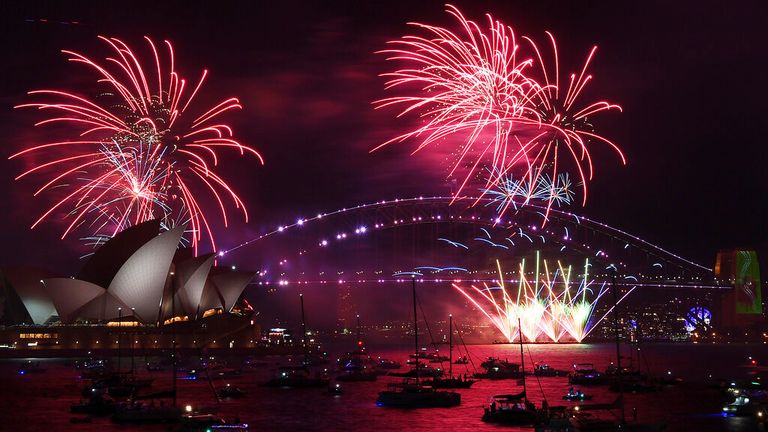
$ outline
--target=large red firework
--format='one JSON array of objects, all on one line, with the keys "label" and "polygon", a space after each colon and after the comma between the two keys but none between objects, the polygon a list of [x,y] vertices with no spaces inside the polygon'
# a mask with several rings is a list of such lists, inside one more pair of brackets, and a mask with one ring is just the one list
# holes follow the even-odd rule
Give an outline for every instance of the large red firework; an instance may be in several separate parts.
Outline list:
[{"label": "large red firework", "polygon": [[424,123],[416,129],[396,137],[378,146],[374,150],[394,142],[400,142],[412,138],[422,139],[416,151],[450,137],[461,141],[455,152],[456,157],[449,176],[468,163],[471,167],[460,184],[457,196],[479,168],[486,164],[495,168],[506,167],[509,163],[508,156],[514,153],[509,139],[518,123],[528,124],[539,114],[531,100],[540,90],[536,82],[528,78],[525,72],[532,64],[532,59],[520,60],[514,31],[488,15],[488,29],[483,29],[476,23],[465,18],[457,8],[449,5],[447,10],[460,24],[462,31],[458,35],[445,28],[417,23],[410,24],[427,32],[429,37],[407,36],[391,42],[392,48],[381,51],[391,60],[405,62],[409,67],[382,75],[389,78],[386,89],[403,86],[419,89],[415,93],[383,99],[375,103],[378,108],[394,105],[405,105],[400,116],[415,112]]},{"label": "large red firework", "polygon": [[189,224],[192,244],[197,250],[205,232],[212,247],[216,248],[208,217],[199,198],[198,189],[207,190],[218,205],[224,225],[228,226],[227,199],[240,211],[247,222],[248,212],[239,196],[216,171],[219,149],[234,149],[242,155],[249,153],[264,162],[259,152],[234,140],[232,128],[220,122],[219,117],[227,111],[241,108],[238,98],[229,98],[194,115],[188,113],[209,72],[204,70],[195,85],[186,81],[176,72],[173,48],[170,42],[164,40],[167,56],[163,62],[154,41],[145,36],[154,60],[149,70],[127,44],[118,39],[99,36],[111,49],[112,53],[101,64],[81,54],[65,50],[69,61],[86,65],[95,73],[103,91],[94,98],[63,90],[36,90],[28,94],[47,100],[17,106],[36,108],[51,115],[35,125],[65,124],[75,137],[33,146],[13,154],[10,158],[25,156],[36,157],[37,165],[19,175],[17,179],[34,174],[48,175],[47,180],[33,195],[64,186],[67,192],[33,223],[33,228],[57,211],[65,211],[71,219],[61,238],[80,225],[87,224],[96,236],[110,235],[131,225],[157,217],[169,226],[182,223]]},{"label": "large red firework", "polygon": [[[406,63],[405,68],[383,75],[389,78],[386,88],[409,86],[410,93],[377,101],[376,106],[405,105],[399,116],[415,112],[420,118],[421,125],[382,144],[373,150],[392,143],[413,139],[420,140],[417,151],[451,137],[457,153],[448,176],[454,175],[460,167],[469,166],[455,195],[458,199],[467,183],[482,172],[494,174],[483,178],[485,191],[492,190],[511,176],[524,180],[528,184],[538,184],[539,176],[546,174],[555,179],[562,173],[574,168],[582,186],[584,203],[587,196],[587,183],[593,176],[593,166],[588,145],[589,141],[602,141],[615,149],[624,163],[622,151],[613,142],[595,133],[587,118],[602,111],[622,109],[617,105],[602,101],[577,107],[577,100],[593,76],[586,73],[597,47],[592,49],[580,72],[561,81],[556,42],[549,32],[554,58],[553,71],[545,65],[541,52],[530,38],[524,37],[530,44],[531,57],[525,58],[516,42],[514,30],[487,15],[488,27],[484,29],[474,22],[466,19],[456,7],[448,5],[447,12],[459,21],[461,32],[455,33],[445,28],[416,23],[412,25],[427,31],[430,37],[406,36],[391,42],[394,48],[383,50],[389,59]],[[561,154],[567,154],[570,162],[561,160]]]},{"label": "large red firework", "polygon": [[605,101],[599,101],[579,106],[577,102],[592,77],[587,71],[597,49],[597,45],[592,47],[579,73],[572,72],[562,79],[557,46],[554,36],[550,32],[546,32],[551,44],[553,59],[551,68],[547,67],[540,50],[531,38],[524,36],[537,56],[540,73],[541,91],[536,94],[533,100],[542,126],[550,131],[530,143],[525,148],[527,165],[537,168],[540,174],[547,166],[551,171],[554,178],[558,173],[560,152],[568,155],[576,168],[582,187],[584,205],[587,198],[587,182],[593,178],[593,164],[588,147],[589,141],[601,141],[615,150],[624,165],[626,160],[620,148],[610,140],[595,133],[589,117],[604,111],[615,110],[621,111],[621,106]]}]

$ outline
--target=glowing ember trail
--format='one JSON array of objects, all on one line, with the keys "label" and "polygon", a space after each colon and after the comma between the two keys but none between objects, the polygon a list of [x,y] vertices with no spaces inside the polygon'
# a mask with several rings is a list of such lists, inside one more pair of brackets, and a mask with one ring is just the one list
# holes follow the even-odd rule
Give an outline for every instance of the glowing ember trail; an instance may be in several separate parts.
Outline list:
[{"label": "glowing ember trail", "polygon": [[[469,181],[478,180],[484,183],[481,190],[498,190],[511,177],[521,179],[519,184],[538,185],[543,176],[551,187],[544,222],[553,203],[563,203],[557,190],[561,175],[570,173],[579,180],[583,194],[582,202],[586,203],[588,182],[594,175],[594,164],[588,147],[591,141],[599,141],[613,148],[625,164],[625,158],[618,146],[595,132],[588,118],[603,111],[622,110],[618,105],[603,101],[579,106],[578,100],[593,77],[586,72],[598,47],[593,47],[580,70],[561,80],[558,52],[554,37],[549,33],[554,60],[551,66],[545,65],[543,54],[530,38],[523,36],[530,51],[528,55],[517,45],[513,29],[487,15],[487,29],[465,18],[457,8],[449,5],[447,11],[458,21],[460,30],[457,34],[445,28],[416,23],[412,24],[428,36],[405,36],[389,43],[391,47],[382,51],[388,58],[406,64],[402,69],[382,75],[388,78],[386,89],[401,88],[408,93],[374,102],[378,108],[396,105],[403,107],[398,117],[408,114],[418,115],[421,125],[376,147],[373,151],[392,143],[413,139],[421,141],[415,151],[440,144],[452,146],[454,158],[448,176],[459,175],[461,182],[453,197],[458,198]],[[486,170],[493,175],[481,176],[481,170]],[[507,205],[500,207],[501,214],[508,209]]]},{"label": "glowing ember trail", "polygon": [[57,90],[36,90],[28,94],[47,100],[17,106],[35,108],[50,115],[35,126],[63,124],[70,128],[73,138],[37,145],[16,153],[9,158],[33,157],[36,165],[19,175],[16,179],[33,175],[44,177],[44,183],[33,195],[61,188],[64,192],[44,214],[33,223],[33,228],[57,212],[66,212],[70,220],[62,238],[81,225],[87,226],[95,238],[109,237],[129,226],[157,217],[167,228],[183,223],[191,227],[190,240],[196,252],[205,232],[212,247],[216,248],[208,216],[200,199],[202,189],[211,195],[210,201],[217,204],[224,226],[228,226],[227,201],[240,210],[247,222],[248,214],[244,204],[232,187],[216,173],[220,149],[228,149],[254,156],[263,164],[263,159],[258,152],[234,139],[231,127],[220,122],[219,117],[228,111],[241,108],[238,98],[228,98],[193,115],[190,111],[208,73],[205,69],[196,83],[188,82],[176,72],[173,48],[170,42],[164,41],[167,54],[163,60],[154,41],[146,37],[153,59],[147,69],[139,57],[122,40],[100,36],[113,52],[101,64],[73,51],[64,51],[69,61],[86,65],[96,76],[101,88],[98,96],[92,99],[73,92]]},{"label": "glowing ember trail", "polygon": [[592,313],[598,301],[607,290],[606,283],[599,284],[589,279],[589,261],[585,261],[583,272],[578,276],[572,266],[564,267],[558,260],[556,268],[551,269],[546,260],[540,260],[538,251],[536,257],[536,271],[532,279],[526,271],[524,258],[519,265],[519,276],[516,289],[508,287],[505,283],[500,264],[496,262],[499,276],[498,285],[477,287],[473,285],[467,290],[454,282],[453,287],[463,295],[490,320],[509,342],[515,341],[518,336],[518,320],[519,320],[523,336],[529,342],[581,342],[599,320],[593,322]]}]

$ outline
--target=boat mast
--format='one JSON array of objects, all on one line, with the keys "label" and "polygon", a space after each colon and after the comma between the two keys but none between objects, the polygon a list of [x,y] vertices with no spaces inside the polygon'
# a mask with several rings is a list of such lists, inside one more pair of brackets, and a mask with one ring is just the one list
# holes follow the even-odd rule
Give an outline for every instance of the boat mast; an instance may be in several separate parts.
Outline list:
[{"label": "boat mast", "polygon": [[522,332],[521,321],[518,316],[518,321],[519,341],[521,357],[521,367],[522,375],[523,391],[525,400],[527,400],[527,391],[525,377],[524,355],[523,346],[523,337]]},{"label": "boat mast", "polygon": [[612,288],[614,305],[613,306],[613,320],[615,335],[615,340],[617,360],[617,380],[621,413],[620,419],[622,424],[626,423],[623,396],[622,371],[620,348],[620,332],[618,316],[618,296],[616,282],[616,269],[612,268]]},{"label": "boat mast", "polygon": [[177,407],[177,368],[176,347],[176,343],[175,336],[176,338],[175,325],[175,296],[173,292],[173,288],[171,288],[172,295],[171,296],[172,313],[171,314],[172,316],[170,325],[172,326],[172,371],[173,369],[172,378],[173,380],[172,385],[173,401],[172,399],[173,407]]},{"label": "boat mast", "polygon": [[119,375],[121,368],[121,332],[120,332],[122,325],[122,307],[118,307],[118,330],[117,335],[118,333],[117,348],[118,346],[117,353],[118,360],[117,367],[117,371]]},{"label": "boat mast", "polygon": [[305,318],[303,293],[300,293],[301,315],[302,335],[302,339],[304,351],[305,359],[305,364],[309,358],[309,353],[307,337],[306,323]]},{"label": "boat mast", "polygon": [[452,368],[453,362],[452,351],[453,347],[452,338],[453,333],[452,324],[452,314],[449,314],[449,378],[453,379]]},{"label": "boat mast", "polygon": [[414,338],[415,346],[415,372],[416,384],[419,385],[419,356],[418,333],[417,311],[416,298],[416,283],[415,276],[413,276],[412,283],[413,310],[414,314]]},{"label": "boat mast", "polygon": [[[131,345],[131,371],[134,375],[135,373],[135,330],[133,334],[129,333]],[[132,320],[136,321],[135,320],[135,308],[131,307],[132,315]]]},{"label": "boat mast", "polygon": [[360,318],[359,314],[356,314],[357,326],[357,340],[358,348],[362,349],[361,331],[360,324]]}]

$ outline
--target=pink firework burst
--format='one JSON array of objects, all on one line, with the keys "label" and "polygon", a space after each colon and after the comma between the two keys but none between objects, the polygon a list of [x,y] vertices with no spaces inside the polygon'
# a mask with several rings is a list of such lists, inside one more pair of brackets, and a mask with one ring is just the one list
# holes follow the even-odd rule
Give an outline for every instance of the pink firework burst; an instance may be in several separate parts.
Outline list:
[{"label": "pink firework burst", "polygon": [[[494,190],[510,176],[530,184],[538,184],[542,174],[554,179],[572,170],[582,186],[584,204],[587,196],[587,184],[594,172],[589,147],[591,140],[606,143],[616,151],[625,163],[624,155],[616,144],[595,132],[589,118],[603,111],[622,110],[618,105],[603,101],[581,105],[578,100],[592,77],[587,71],[597,49],[593,47],[580,71],[561,80],[558,53],[554,37],[547,33],[551,41],[554,60],[553,66],[547,67],[541,52],[529,37],[522,37],[529,42],[531,57],[525,57],[517,44],[513,29],[487,15],[487,29],[465,18],[456,7],[448,5],[446,10],[458,21],[460,30],[457,34],[445,28],[416,23],[412,25],[426,32],[428,36],[405,36],[389,43],[394,47],[382,51],[391,60],[404,62],[407,67],[384,75],[389,78],[385,88],[406,87],[409,93],[375,102],[378,108],[395,105],[404,106],[399,115],[417,114],[421,121],[421,125],[378,146],[374,150],[386,145],[411,139],[420,140],[417,151],[452,138],[456,157],[451,166],[449,177],[463,167],[468,167],[454,198],[460,198],[462,190],[472,178],[481,177],[481,172],[493,174],[483,178],[483,190]],[[549,199],[547,214],[552,203]]]},{"label": "pink firework burst", "polygon": [[32,146],[14,154],[9,158],[36,157],[39,163],[19,175],[17,179],[32,175],[47,176],[43,185],[36,190],[35,196],[55,188],[65,187],[64,195],[33,223],[33,228],[58,211],[65,211],[71,220],[62,235],[62,239],[78,226],[86,224],[99,235],[111,235],[131,225],[157,217],[169,226],[179,223],[189,224],[192,244],[197,250],[205,232],[212,247],[216,248],[208,217],[199,199],[199,190],[208,191],[218,206],[224,226],[228,225],[227,201],[241,211],[247,223],[248,214],[243,202],[234,190],[216,171],[220,150],[227,149],[254,156],[263,164],[263,159],[257,151],[234,138],[232,128],[218,120],[225,112],[242,108],[237,98],[228,98],[213,106],[192,114],[195,99],[209,73],[205,69],[196,83],[187,82],[176,72],[173,48],[170,42],[163,41],[168,55],[163,59],[153,41],[145,36],[152,55],[151,68],[145,68],[142,61],[128,45],[119,39],[100,36],[112,51],[100,64],[77,52],[63,51],[71,62],[84,64],[95,73],[103,91],[95,98],[60,90],[36,90],[28,94],[46,100],[17,106],[35,108],[50,115],[35,126],[63,124],[73,133],[73,138]]},{"label": "pink firework burst", "polygon": [[[551,45],[553,61],[548,69],[540,50],[531,38],[523,36],[536,55],[542,91],[535,94],[533,100],[537,114],[543,128],[549,131],[528,142],[524,149],[526,165],[530,168],[526,174],[530,176],[532,172],[542,173],[548,170],[555,179],[565,162],[560,160],[563,153],[578,173],[583,192],[582,203],[586,203],[588,181],[592,179],[594,171],[588,144],[592,141],[598,141],[609,145],[619,156],[622,163],[626,164],[625,156],[619,147],[608,139],[596,133],[590,121],[590,117],[602,112],[613,110],[622,111],[621,106],[605,101],[599,101],[583,104],[579,102],[582,93],[593,77],[588,72],[588,68],[596,53],[598,46],[593,46],[588,54],[580,71],[571,73],[561,78],[561,71],[556,40],[550,32],[546,32]],[[552,206],[550,201],[547,211]]]},{"label": "pink firework burst", "polygon": [[450,137],[463,136],[455,153],[456,159],[450,171],[449,177],[466,164],[471,167],[462,180],[457,196],[479,168],[488,165],[496,169],[509,166],[508,156],[515,152],[510,146],[510,138],[518,124],[537,123],[538,112],[532,100],[541,90],[536,82],[526,77],[526,70],[532,66],[532,59],[519,60],[520,53],[513,30],[487,15],[488,25],[487,29],[465,18],[457,8],[448,4],[447,11],[460,23],[461,33],[455,33],[445,28],[417,23],[410,24],[426,32],[427,36],[405,36],[389,43],[392,47],[381,52],[387,55],[387,59],[406,63],[408,67],[382,75],[389,78],[385,88],[405,87],[418,89],[414,93],[375,101],[377,108],[395,105],[404,106],[398,117],[412,113],[417,114],[423,124],[417,128],[394,138],[376,147],[373,151],[389,144],[414,138],[421,141],[415,152]]}]

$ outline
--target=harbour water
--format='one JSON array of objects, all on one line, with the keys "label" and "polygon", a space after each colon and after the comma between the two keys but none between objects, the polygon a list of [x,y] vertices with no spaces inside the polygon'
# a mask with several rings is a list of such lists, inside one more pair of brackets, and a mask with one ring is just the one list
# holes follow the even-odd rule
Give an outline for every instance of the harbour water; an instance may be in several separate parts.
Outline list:
[{"label": "harbour water", "polygon": [[[217,408],[220,415],[230,419],[238,418],[256,431],[468,431],[529,430],[485,424],[480,419],[491,395],[518,392],[522,388],[516,380],[481,380],[469,389],[455,390],[461,393],[462,401],[460,407],[443,409],[400,410],[378,407],[375,403],[378,392],[401,379],[384,376],[373,382],[342,383],[344,394],[331,396],[325,389],[283,389],[258,386],[274,375],[277,365],[300,360],[283,357],[264,357],[265,365],[244,370],[238,377],[212,380],[213,387],[220,388],[228,383],[245,391],[245,397],[217,402],[207,379],[178,379],[178,405]],[[659,392],[627,395],[625,406],[628,419],[637,413],[638,421],[664,423],[670,431],[743,431],[764,430],[764,426],[751,418],[725,417],[721,414],[724,396],[713,384],[747,377],[749,358],[768,361],[768,349],[762,345],[720,345],[650,344],[642,347],[641,355],[631,354],[635,367],[655,377],[670,372],[684,380],[681,384],[664,386]],[[23,360],[5,360],[0,363],[0,431],[158,431],[175,430],[171,425],[115,425],[106,417],[95,417],[82,423],[84,416],[70,414],[69,407],[81,400],[81,390],[84,384],[70,359],[40,359],[44,372],[19,375],[18,368]],[[532,362],[545,362],[557,369],[570,370],[575,363],[593,363],[597,369],[604,370],[615,357],[615,347],[611,344],[574,344],[570,345],[525,345],[526,370],[531,371]],[[561,399],[570,386],[566,377],[528,377],[528,397],[539,406],[545,396],[550,406],[572,404]],[[475,345],[468,347],[476,365],[489,355],[519,363],[519,345]],[[401,346],[372,346],[368,348],[372,355],[404,362],[412,348]],[[617,396],[605,386],[581,388],[595,397],[590,403],[612,402]],[[171,370],[151,371],[157,389],[171,388]],[[330,362],[325,366],[334,374],[335,358],[350,347],[340,345],[331,350]],[[454,374],[472,374],[472,366],[454,365]],[[230,366],[239,366],[241,359],[225,359]],[[625,347],[623,363],[629,364],[630,350]]]}]

